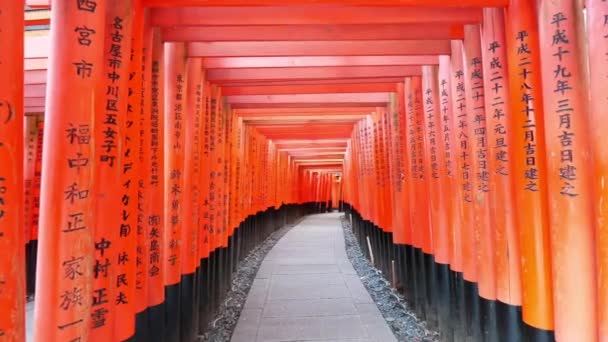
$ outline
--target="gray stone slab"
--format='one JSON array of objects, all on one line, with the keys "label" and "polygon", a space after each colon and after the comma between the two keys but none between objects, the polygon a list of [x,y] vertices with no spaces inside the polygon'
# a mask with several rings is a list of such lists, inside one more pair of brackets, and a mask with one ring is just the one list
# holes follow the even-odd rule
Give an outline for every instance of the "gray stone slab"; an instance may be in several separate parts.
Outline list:
[{"label": "gray stone slab", "polygon": [[280,274],[317,274],[340,273],[340,268],[334,263],[330,264],[298,264],[286,265],[284,264],[280,265],[273,270],[273,275]]},{"label": "gray stone slab", "polygon": [[311,340],[344,339],[367,338],[367,332],[364,327],[359,316],[353,315],[347,316],[311,317],[264,318],[263,318],[258,332],[257,341],[288,341]]},{"label": "gray stone slab", "polygon": [[252,285],[245,303],[243,308],[252,309],[262,309],[264,306],[270,285],[270,279],[255,279]]},{"label": "gray stone slab", "polygon": [[318,299],[341,298],[349,298],[351,297],[345,284],[332,284],[320,286],[318,283],[298,283],[289,282],[280,284],[272,283],[267,299],[268,300],[275,300],[298,299],[302,300],[307,299]]},{"label": "gray stone slab", "polygon": [[375,303],[373,304],[355,304],[358,312],[369,337],[374,341],[385,342],[397,341],[392,331],[381,314]]},{"label": "gray stone slab", "polygon": [[349,291],[353,298],[356,303],[374,303],[370,295],[367,290],[364,286],[359,278],[357,274],[344,274],[343,276]]},{"label": "gray stone slab", "polygon": [[240,316],[236,327],[231,339],[232,342],[248,342],[255,341],[259,326],[262,315],[262,309],[243,309]]},{"label": "gray stone slab", "polygon": [[340,298],[336,299],[295,300],[268,301],[264,308],[263,317],[320,317],[327,316],[350,315],[358,315],[358,312],[353,301],[349,298]]},{"label": "gray stone slab", "polygon": [[341,284],[345,284],[344,276],[340,273],[329,273],[325,274],[274,274],[270,281],[271,286],[288,286],[294,284],[309,284],[321,286]]}]

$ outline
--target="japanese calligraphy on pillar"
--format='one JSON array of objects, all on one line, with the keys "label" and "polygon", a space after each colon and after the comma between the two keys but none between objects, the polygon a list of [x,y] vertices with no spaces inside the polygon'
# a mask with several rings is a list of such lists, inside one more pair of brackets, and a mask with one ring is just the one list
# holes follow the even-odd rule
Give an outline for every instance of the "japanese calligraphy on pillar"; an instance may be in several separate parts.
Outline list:
[{"label": "japanese calligraphy on pillar", "polygon": [[[454,168],[452,156],[452,142],[451,144],[452,135],[451,128],[452,130],[451,116],[452,112],[451,108],[450,87],[449,79],[446,77],[440,77],[439,82],[439,86],[440,116],[441,128],[442,135],[440,138],[444,146],[444,154],[445,160],[444,167],[445,173],[447,177],[453,177],[453,170]],[[439,76],[448,76],[443,74]]]},{"label": "japanese calligraphy on pillar", "polygon": [[132,336],[134,330],[136,271],[136,257],[138,209],[139,199],[138,195],[139,179],[136,177],[138,173],[139,141],[139,114],[133,101],[134,86],[136,75],[130,65],[137,56],[132,49],[132,10],[131,1],[124,1],[116,0],[110,2],[108,14],[108,23],[106,35],[109,39],[107,66],[109,80],[107,93],[118,95],[116,99],[119,116],[118,139],[119,147],[117,151],[118,169],[120,183],[118,212],[120,213],[119,220],[113,233],[114,243],[112,288],[114,288],[113,298],[113,306],[115,310],[114,339],[126,339]]},{"label": "japanese calligraphy on pillar", "polygon": [[561,181],[561,187],[560,194],[569,197],[574,197],[578,196],[580,190],[576,188],[577,174],[577,169],[574,164],[575,156],[574,142],[575,134],[573,131],[572,116],[576,114],[570,98],[577,86],[571,79],[572,74],[568,67],[568,63],[563,60],[568,59],[568,55],[577,48],[570,40],[571,30],[567,30],[571,26],[564,23],[570,19],[563,12],[556,12],[552,14],[551,23],[554,29],[551,46],[553,53],[553,60],[549,62],[554,66],[553,71],[553,83],[546,86],[553,89],[555,102],[549,104],[547,110],[552,110],[559,119],[559,127],[560,133],[558,136],[561,146],[559,153],[560,157],[559,177]]},{"label": "japanese calligraphy on pillar", "polygon": [[42,153],[44,130],[44,120],[39,120],[37,124],[37,136],[36,145],[37,143],[35,162],[35,168],[33,182],[33,190],[32,217],[30,217],[31,223],[31,228],[30,232],[31,236],[31,240],[37,240],[38,238],[39,217],[40,211],[40,191],[41,183],[42,161]]},{"label": "japanese calligraphy on pillar", "polygon": [[475,56],[467,63],[470,63],[470,74],[466,77],[470,77],[471,85],[471,96],[473,107],[468,109],[473,113],[473,118],[472,122],[475,139],[475,148],[474,159],[477,163],[477,175],[475,175],[477,179],[477,191],[485,192],[489,191],[488,183],[489,181],[489,173],[487,155],[486,126],[483,81],[483,73],[480,56]]},{"label": "japanese calligraphy on pillar", "polygon": [[39,116],[35,115],[25,116],[24,135],[24,140],[25,144],[24,151],[24,195],[23,224],[26,245],[31,240],[34,210],[34,188],[36,168],[36,161],[38,142],[38,124]]},{"label": "japanese calligraphy on pillar", "polygon": [[184,187],[191,190],[184,194],[184,216],[183,220],[184,224],[182,231],[182,241],[183,245],[181,251],[183,261],[181,268],[183,274],[190,274],[194,272],[198,263],[198,250],[200,187],[200,163],[201,159],[200,154],[201,113],[202,103],[202,59],[189,58],[187,62],[187,103],[185,123],[185,151],[184,174]]},{"label": "japanese calligraphy on pillar", "polygon": [[185,47],[183,43],[165,43],[165,64],[167,72],[165,82],[167,92],[166,94],[167,100],[165,104],[166,128],[165,135],[166,139],[165,143],[166,149],[165,166],[169,173],[165,175],[167,183],[165,198],[165,211],[168,215],[165,219],[166,223],[165,240],[166,251],[164,264],[167,270],[166,278],[166,285],[175,285],[181,280],[181,271],[180,267],[181,257],[180,252],[182,223],[184,188],[183,190],[184,178],[183,172],[184,162],[184,141],[185,137],[184,120],[186,101],[186,82]]},{"label": "japanese calligraphy on pillar", "polygon": [[[145,58],[144,63],[146,70],[144,77],[149,76],[149,82],[143,82],[145,87],[150,87],[149,91],[144,92],[144,96],[149,93],[150,101],[144,98],[144,104],[151,106],[147,114],[146,130],[144,134],[144,144],[148,145],[141,147],[150,149],[145,153],[146,168],[144,183],[146,205],[143,220],[148,242],[146,253],[146,276],[148,280],[148,289],[149,305],[158,305],[164,301],[164,274],[163,259],[166,252],[164,243],[165,229],[169,228],[164,224],[166,220],[164,210],[164,200],[165,195],[164,182],[165,175],[164,170],[164,136],[165,118],[163,114],[164,110],[164,77],[165,73],[164,64],[164,52],[159,30],[154,28],[151,39],[152,43],[148,48],[152,51],[143,55],[150,57],[149,61]],[[145,32],[143,37],[147,37]]]},{"label": "japanese calligraphy on pillar", "polygon": [[59,0],[53,2],[51,37],[49,64],[48,88],[53,89],[54,97],[47,98],[46,115],[45,144],[52,148],[44,148],[43,159],[45,173],[42,174],[42,203],[53,203],[53,206],[42,206],[40,213],[40,234],[38,266],[40,280],[37,288],[36,313],[44,319],[36,319],[34,340],[51,340],[82,341],[87,340],[91,321],[91,307],[109,299],[109,291],[93,291],[92,280],[107,271],[102,262],[94,267],[93,259],[105,260],[98,257],[93,229],[96,221],[92,192],[95,181],[95,150],[99,142],[93,140],[94,120],[103,98],[98,89],[103,78],[104,64],[105,2],[90,0]]},{"label": "japanese calligraphy on pillar", "polygon": [[469,146],[469,126],[467,118],[466,93],[464,79],[465,76],[461,65],[455,65],[452,70],[454,83],[454,96],[455,106],[453,107],[456,123],[457,132],[456,132],[459,144],[458,152],[460,171],[462,199],[466,202],[472,203],[472,181],[470,160],[471,146]]},{"label": "japanese calligraphy on pillar", "polygon": [[[127,174],[123,174],[123,184],[129,184],[129,190],[130,197],[136,199],[130,206],[131,214],[128,219],[131,228],[135,230],[135,243],[133,247],[133,235],[130,240],[122,240],[130,243],[128,255],[129,259],[124,266],[130,265],[132,277],[130,287],[133,299],[131,304],[135,313],[140,313],[148,307],[149,290],[147,273],[148,269],[148,253],[149,241],[146,223],[147,209],[151,201],[146,195],[146,191],[150,189],[148,183],[151,149],[151,145],[149,132],[151,123],[149,119],[151,108],[151,70],[150,66],[152,53],[151,29],[145,20],[142,5],[137,1],[130,2],[131,24],[131,43],[129,63],[128,86],[127,102],[129,111],[127,120],[133,121],[132,126],[125,130],[125,141],[128,136],[130,140],[129,156],[122,154],[126,164],[132,160],[133,166]],[[117,319],[121,320],[120,315],[125,311],[121,311]],[[158,196],[149,196],[154,199]]]},{"label": "japanese calligraphy on pillar", "polygon": [[533,84],[527,81],[532,71],[530,67],[532,63],[530,59],[531,52],[528,40],[528,31],[521,31],[517,33],[516,39],[518,43],[517,52],[519,62],[516,67],[517,73],[520,77],[521,102],[525,104],[522,120],[522,125],[524,129],[524,133],[526,161],[525,177],[527,181],[525,186],[525,190],[535,192],[539,192],[539,172],[537,164],[539,158],[543,158],[537,154],[537,143],[535,113],[535,107],[532,105],[534,100],[532,96]]},{"label": "japanese calligraphy on pillar", "polygon": [[508,126],[506,120],[506,106],[504,97],[504,73],[503,66],[505,55],[499,51],[505,48],[496,40],[491,40],[486,47],[489,59],[489,74],[487,78],[489,82],[489,86],[486,92],[489,109],[488,115],[491,119],[492,127],[489,128],[495,133],[490,135],[495,137],[494,141],[489,142],[492,148],[492,153],[495,157],[494,161],[495,169],[492,171],[501,176],[508,176],[509,172],[507,164],[508,160],[507,130]]},{"label": "japanese calligraphy on pillar", "polygon": [[597,338],[597,254],[595,248],[597,244],[597,223],[602,221],[596,218],[597,201],[593,198],[594,188],[591,175],[595,167],[590,150],[595,143],[590,138],[590,126],[595,124],[589,120],[589,107],[588,68],[585,48],[588,39],[584,34],[583,1],[539,1],[539,27],[543,95],[547,153],[548,178],[551,226],[552,278],[554,287],[556,340],[593,340]]},{"label": "japanese calligraphy on pillar", "polygon": [[[429,87],[424,90],[424,109],[426,118],[425,122],[426,126],[426,130],[429,148],[430,166],[431,167],[430,174],[432,178],[437,179],[439,178],[439,165],[437,153],[437,127],[435,126],[436,106],[435,99],[433,95],[433,89]],[[431,76],[434,76],[431,71]]]}]

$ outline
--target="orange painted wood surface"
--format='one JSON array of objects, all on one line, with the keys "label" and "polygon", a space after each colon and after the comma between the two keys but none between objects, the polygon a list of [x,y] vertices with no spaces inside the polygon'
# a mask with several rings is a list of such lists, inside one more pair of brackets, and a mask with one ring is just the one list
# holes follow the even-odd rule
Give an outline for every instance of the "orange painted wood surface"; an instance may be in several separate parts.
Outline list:
[{"label": "orange painted wood surface", "polygon": [[596,234],[598,280],[597,296],[599,340],[604,341],[608,340],[608,275],[604,271],[608,265],[608,229],[607,224],[608,210],[606,199],[608,190],[604,181],[608,173],[608,154],[604,146],[601,142],[608,124],[607,115],[607,99],[605,95],[606,83],[606,77],[608,77],[608,64],[605,57],[608,52],[608,25],[605,19],[608,15],[608,4],[602,1],[590,0],[587,4],[587,28],[589,36],[589,40],[590,94],[591,98],[589,110],[590,134],[592,145],[591,149],[594,160],[593,180],[594,196],[594,205],[596,212],[597,229]]},{"label": "orange painted wood surface", "polygon": [[507,57],[509,66],[513,66],[516,72],[509,72],[509,104],[512,112],[519,115],[513,115],[509,121],[513,139],[512,159],[515,185],[514,189],[517,206],[515,216],[518,227],[528,227],[520,231],[519,239],[522,258],[521,266],[522,278],[522,313],[524,322],[538,329],[553,330],[553,300],[551,280],[551,258],[550,254],[548,204],[546,198],[548,190],[546,177],[544,108],[542,98],[542,88],[540,68],[541,64],[538,37],[538,22],[536,6],[527,1],[512,0],[506,17]]},{"label": "orange painted wood surface", "polygon": [[24,24],[22,3],[8,1],[0,4],[0,41],[11,42],[11,48],[3,48],[0,52],[0,72],[3,76],[0,86],[0,165],[0,203],[0,306],[2,310],[0,317],[0,336],[11,342],[23,341],[25,337],[25,309],[26,283],[24,262],[26,237],[23,230],[24,224],[24,197],[23,193],[24,177],[24,153],[23,134],[24,130],[23,113],[23,59],[23,30]]},{"label": "orange painted wood surface", "polygon": [[[55,1],[51,16],[54,23],[50,33],[50,48],[48,82],[49,88],[45,122],[44,141],[53,142],[43,144],[43,159],[40,210],[40,232],[38,248],[38,270],[36,288],[34,340],[88,340],[91,323],[91,312],[93,308],[114,299],[107,290],[93,288],[95,255],[100,255],[105,244],[96,245],[94,238],[95,215],[94,196],[96,177],[94,170],[96,141],[93,132],[98,100],[97,91],[105,73],[105,63],[103,59],[106,3],[99,3],[95,6],[72,1]],[[81,28],[80,32],[96,33],[87,36],[74,29]]]},{"label": "orange painted wood surface", "polygon": [[589,135],[591,124],[588,119],[589,112],[587,63],[585,50],[587,42],[584,33],[583,2],[566,0],[562,1],[542,1],[538,2],[540,52],[542,77],[547,156],[547,173],[548,197],[550,209],[553,293],[556,340],[597,341],[597,275],[595,247],[596,221],[594,217],[593,188],[592,178],[593,160],[589,151],[592,145]]}]

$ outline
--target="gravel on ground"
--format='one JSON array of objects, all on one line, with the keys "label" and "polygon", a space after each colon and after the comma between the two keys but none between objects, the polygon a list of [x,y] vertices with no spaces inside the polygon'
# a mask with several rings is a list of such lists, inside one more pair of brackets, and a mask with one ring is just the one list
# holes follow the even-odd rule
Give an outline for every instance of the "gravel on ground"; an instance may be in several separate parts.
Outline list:
[{"label": "gravel on ground", "polygon": [[383,277],[382,272],[372,266],[370,262],[363,254],[355,236],[352,230],[350,222],[343,215],[341,219],[344,235],[347,255],[355,270],[388,324],[399,341],[418,342],[432,342],[439,341],[439,333],[428,329],[426,322],[418,318],[410,308],[402,295],[392,288],[390,282]]}]

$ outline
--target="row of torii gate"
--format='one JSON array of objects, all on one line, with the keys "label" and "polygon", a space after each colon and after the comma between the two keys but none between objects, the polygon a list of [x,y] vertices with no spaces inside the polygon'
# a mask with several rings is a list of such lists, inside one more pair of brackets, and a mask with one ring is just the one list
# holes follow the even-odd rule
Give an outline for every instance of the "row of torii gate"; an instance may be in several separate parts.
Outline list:
[{"label": "row of torii gate", "polygon": [[[608,4],[602,0],[486,0],[441,1],[433,0],[266,1],[224,0],[59,0],[28,0],[26,4],[41,11],[24,13],[24,1],[10,0],[0,3],[0,279],[0,340],[25,341],[26,266],[24,260],[25,243],[37,239],[34,335],[34,341],[190,340],[205,329],[205,315],[217,307],[235,264],[252,246],[243,242],[266,235],[291,218],[342,203],[352,217],[353,227],[363,246],[369,241],[387,275],[395,259],[398,277],[421,316],[436,324],[444,340],[608,341],[608,247],[606,187],[608,156],[604,141],[607,108],[608,44]],[[50,24],[50,33],[24,35],[24,26]],[[335,175],[343,173],[343,188],[339,191]],[[33,139],[35,129],[45,132],[43,140]],[[208,286],[206,276],[219,280]]]}]

